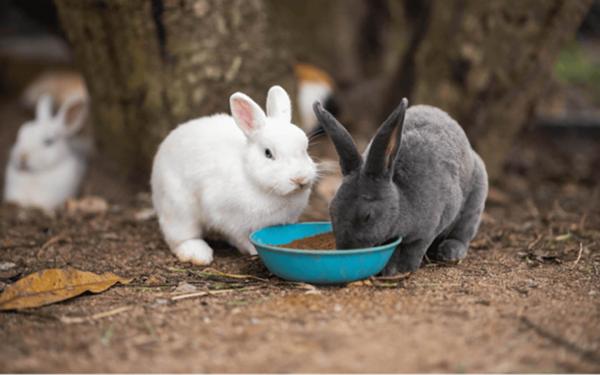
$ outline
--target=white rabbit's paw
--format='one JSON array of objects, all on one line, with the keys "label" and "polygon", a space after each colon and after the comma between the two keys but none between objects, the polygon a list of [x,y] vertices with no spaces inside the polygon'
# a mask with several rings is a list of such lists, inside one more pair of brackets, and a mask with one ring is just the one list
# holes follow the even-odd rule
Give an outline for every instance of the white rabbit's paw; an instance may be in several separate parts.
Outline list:
[{"label": "white rabbit's paw", "polygon": [[197,239],[189,240],[183,242],[176,247],[174,251],[180,261],[190,262],[196,265],[210,265],[213,260],[213,250],[205,241]]},{"label": "white rabbit's paw", "polygon": [[246,254],[250,255],[252,256],[257,255],[257,251],[254,245],[250,244],[250,245],[246,250]]},{"label": "white rabbit's paw", "polygon": [[252,255],[257,255],[257,251],[255,247],[249,240],[246,239],[242,241],[237,241],[233,240],[231,241],[234,246],[239,250],[241,254],[249,255],[254,256]]}]

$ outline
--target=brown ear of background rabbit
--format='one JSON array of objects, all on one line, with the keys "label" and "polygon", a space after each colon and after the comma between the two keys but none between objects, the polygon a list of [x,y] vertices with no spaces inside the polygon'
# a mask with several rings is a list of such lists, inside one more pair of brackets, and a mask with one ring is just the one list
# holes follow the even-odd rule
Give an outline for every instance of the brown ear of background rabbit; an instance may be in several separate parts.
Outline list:
[{"label": "brown ear of background rabbit", "polygon": [[[338,248],[347,249],[377,245],[399,236],[403,237],[402,243],[396,250],[382,273],[388,275],[417,270],[426,254],[431,259],[444,262],[454,262],[465,258],[470,242],[478,230],[488,190],[488,179],[484,163],[473,149],[460,125],[441,109],[420,104],[409,108],[406,97],[381,126],[369,144],[364,156],[360,155],[351,136],[341,124],[316,101],[314,105],[314,110],[320,124],[331,139],[339,156],[341,169],[344,176],[343,182],[332,201],[330,207],[331,218]],[[391,141],[395,143],[392,154],[388,156],[386,152]]]}]

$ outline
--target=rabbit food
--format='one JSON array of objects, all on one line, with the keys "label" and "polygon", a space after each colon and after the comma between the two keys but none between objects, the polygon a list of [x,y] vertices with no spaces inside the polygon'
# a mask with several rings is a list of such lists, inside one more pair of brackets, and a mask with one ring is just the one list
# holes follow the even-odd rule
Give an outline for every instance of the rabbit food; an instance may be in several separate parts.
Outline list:
[{"label": "rabbit food", "polygon": [[300,239],[287,244],[280,246],[286,248],[306,250],[335,250],[336,248],[335,238],[332,232],[328,232],[317,235]]}]

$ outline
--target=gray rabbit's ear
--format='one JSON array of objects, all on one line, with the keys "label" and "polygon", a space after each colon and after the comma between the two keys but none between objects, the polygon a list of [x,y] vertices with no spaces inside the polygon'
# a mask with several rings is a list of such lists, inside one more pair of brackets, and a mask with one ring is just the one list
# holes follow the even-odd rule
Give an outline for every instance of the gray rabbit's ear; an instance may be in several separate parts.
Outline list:
[{"label": "gray rabbit's ear", "polygon": [[341,169],[343,175],[346,175],[360,168],[362,162],[362,158],[355,145],[351,136],[345,128],[326,110],[322,106],[320,102],[316,101],[313,105],[313,109],[320,124],[331,139],[339,156]]},{"label": "gray rabbit's ear", "polygon": [[401,103],[399,107],[403,107],[402,116],[398,120],[398,128],[396,129],[395,140],[395,147],[391,150],[390,155],[388,167],[393,171],[392,167],[395,163],[399,155],[400,151],[403,132],[404,123],[405,119],[405,113],[409,103],[408,102],[407,98],[403,98]]},{"label": "gray rabbit's ear", "polygon": [[[408,104],[408,100],[404,97],[400,104],[388,117],[379,128],[371,143],[365,164],[364,171],[367,174],[376,176],[381,175],[386,172],[387,168],[392,165],[398,152],[402,134],[402,128],[404,121],[405,114]],[[389,145],[394,131],[399,124],[400,126],[396,133],[396,144],[394,156],[390,158],[389,164],[385,162],[388,154]]]}]

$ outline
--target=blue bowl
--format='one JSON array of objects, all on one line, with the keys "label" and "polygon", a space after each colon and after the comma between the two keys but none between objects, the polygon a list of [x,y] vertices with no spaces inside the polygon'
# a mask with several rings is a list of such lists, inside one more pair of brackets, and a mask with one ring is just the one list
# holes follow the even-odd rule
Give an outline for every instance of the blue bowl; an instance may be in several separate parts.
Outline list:
[{"label": "blue bowl", "polygon": [[250,240],[255,246],[261,260],[272,273],[286,280],[305,282],[315,284],[341,284],[364,279],[376,274],[382,270],[402,239],[399,238],[393,242],[381,246],[366,248],[346,250],[307,250],[283,248],[279,246],[299,239],[333,231],[330,222],[306,222],[294,224],[267,227],[253,232],[250,236]]}]

